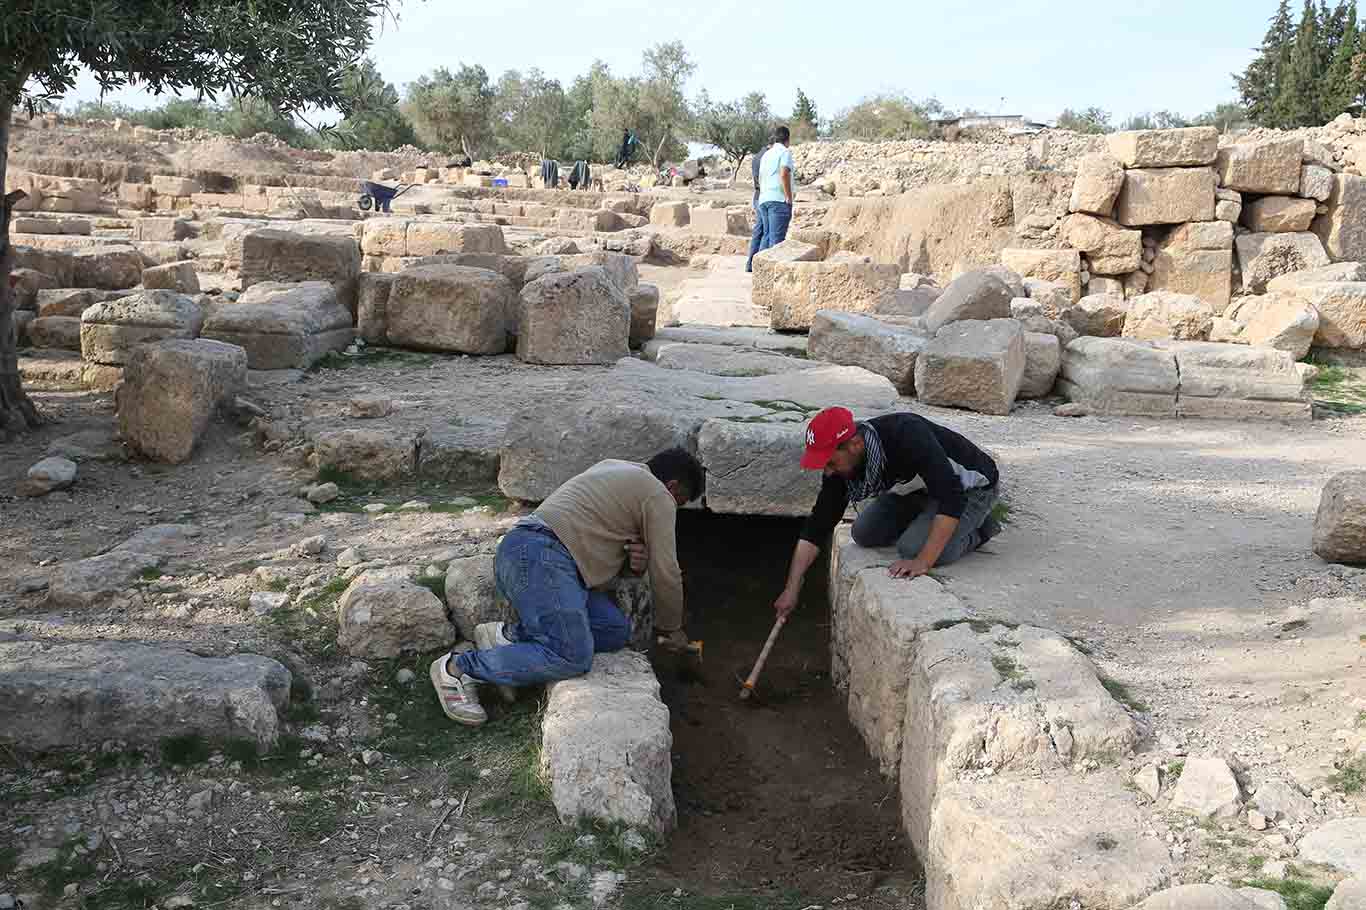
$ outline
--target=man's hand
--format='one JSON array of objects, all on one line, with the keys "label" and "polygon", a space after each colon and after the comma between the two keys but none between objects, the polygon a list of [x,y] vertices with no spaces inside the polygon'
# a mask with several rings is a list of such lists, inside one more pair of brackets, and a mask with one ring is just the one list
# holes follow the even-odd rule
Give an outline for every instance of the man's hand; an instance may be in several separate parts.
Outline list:
[{"label": "man's hand", "polygon": [[888,570],[890,577],[911,579],[927,574],[932,567],[921,559],[917,558],[909,560],[899,560],[892,563]]},{"label": "man's hand", "polygon": [[644,544],[633,541],[626,545],[626,549],[628,554],[628,560],[631,571],[637,574],[642,573],[648,565],[648,557],[646,548]]},{"label": "man's hand", "polygon": [[786,587],[774,603],[774,608],[779,617],[786,617],[798,606],[798,593],[791,590]]}]

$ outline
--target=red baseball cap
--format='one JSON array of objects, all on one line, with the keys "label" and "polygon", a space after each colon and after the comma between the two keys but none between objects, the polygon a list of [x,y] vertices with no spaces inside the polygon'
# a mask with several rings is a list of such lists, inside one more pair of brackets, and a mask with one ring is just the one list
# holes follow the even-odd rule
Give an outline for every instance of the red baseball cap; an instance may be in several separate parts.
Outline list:
[{"label": "red baseball cap", "polygon": [[821,411],[808,424],[806,435],[806,449],[800,463],[802,468],[810,470],[823,470],[839,445],[854,435],[856,426],[852,412],[842,407],[832,407]]}]

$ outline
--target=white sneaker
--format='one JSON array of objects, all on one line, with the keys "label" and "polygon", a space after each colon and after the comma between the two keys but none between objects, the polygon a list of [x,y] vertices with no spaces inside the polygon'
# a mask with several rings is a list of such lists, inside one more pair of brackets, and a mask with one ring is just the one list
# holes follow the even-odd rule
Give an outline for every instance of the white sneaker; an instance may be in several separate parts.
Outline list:
[{"label": "white sneaker", "polygon": [[480,703],[477,688],[478,682],[467,674],[453,676],[447,669],[448,655],[443,655],[432,661],[429,674],[443,710],[447,717],[459,723],[472,726],[481,725],[487,721],[487,713]]},{"label": "white sneaker", "polygon": [[[514,644],[505,634],[503,622],[488,622],[477,625],[474,632],[474,639],[477,650],[486,650]],[[511,703],[516,700],[517,694],[515,687],[500,684],[497,688],[504,702]]]}]

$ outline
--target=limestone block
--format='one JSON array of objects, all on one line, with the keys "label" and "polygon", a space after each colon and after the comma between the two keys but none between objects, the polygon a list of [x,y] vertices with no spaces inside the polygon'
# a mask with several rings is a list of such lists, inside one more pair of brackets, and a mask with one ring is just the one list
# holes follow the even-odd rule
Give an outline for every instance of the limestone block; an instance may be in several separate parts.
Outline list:
[{"label": "limestone block", "polygon": [[1224,313],[1231,299],[1233,253],[1229,250],[1210,250],[1190,249],[1165,243],[1157,252],[1147,287],[1149,291],[1159,291],[1198,297],[1216,314]]},{"label": "limestone block", "polygon": [[120,208],[148,210],[154,208],[155,192],[150,184],[136,183],[120,183],[117,190],[117,197]]},{"label": "limestone block", "polygon": [[808,331],[818,310],[836,310],[845,312],[868,313],[893,301],[899,283],[900,269],[897,265],[844,259],[815,262],[766,259],[761,263],[756,256],[753,303],[770,306],[770,325],[776,331]]},{"label": "limestone block", "polygon": [[690,222],[690,208],[687,202],[679,201],[675,202],[657,202],[650,210],[650,223],[656,226],[669,228],[686,227]]},{"label": "limestone block", "polygon": [[1059,388],[1070,401],[1083,403],[1094,413],[1176,417],[1176,401],[1180,380],[1174,354],[1145,343],[1115,338],[1079,337],[1064,349]]},{"label": "limestone block", "polygon": [[7,720],[0,728],[0,742],[26,750],[43,751],[82,748],[102,738],[114,738],[136,748],[154,748],[169,738],[189,736],[216,742],[247,740],[262,754],[274,748],[283,729],[280,715],[288,705],[292,676],[282,664],[260,655],[240,653],[219,657],[203,657],[178,647],[121,642],[57,643],[19,640],[0,642],[0,662],[7,670],[0,678],[0,712]]},{"label": "limestone block", "polygon": [[671,740],[668,709],[659,698],[659,686],[646,656],[634,651],[596,654],[589,674],[548,685],[542,737],[541,762],[559,818],[569,824],[585,818],[637,827],[662,836],[676,826],[676,810],[672,791]]},{"label": "limestone block", "polygon": [[1330,198],[1332,193],[1334,172],[1328,168],[1312,164],[1304,164],[1301,169],[1300,196],[1320,202],[1327,202]]},{"label": "limestone block", "polygon": [[636,293],[639,283],[639,272],[636,258],[627,254],[604,251],[593,251],[580,254],[539,257],[527,261],[520,285],[524,285],[547,274],[579,270],[596,266],[604,269],[612,282],[628,297]]},{"label": "limestone block", "polygon": [[1312,548],[1317,555],[1329,562],[1366,564],[1366,471],[1356,470],[1337,473],[1329,479],[1322,493],[1314,525]]},{"label": "limestone block", "polygon": [[728,377],[774,375],[818,368],[818,363],[768,351],[750,350],[724,345],[662,341],[648,343],[642,352],[644,358],[666,369],[690,371]]},{"label": "limestone block", "polygon": [[189,556],[199,549],[200,529],[192,525],[155,525],[138,532],[106,553],[62,565],[50,576],[49,603],[60,609],[82,609],[97,605],[129,587],[144,570],[161,566],[171,556]]},{"label": "limestone block", "polygon": [[264,228],[245,231],[227,240],[225,245],[227,266],[239,273],[241,290],[246,290],[261,282],[301,282],[324,281],[332,284],[342,305],[349,310],[355,310],[354,300],[361,259],[359,249],[353,237],[322,234],[308,234]]},{"label": "limestone block", "polygon": [[370,344],[387,344],[388,317],[387,312],[387,304],[396,275],[366,272],[358,277],[357,312],[357,335]]},{"label": "limestone block", "polygon": [[1323,247],[1331,261],[1366,261],[1366,177],[1348,174],[1334,174],[1332,189],[1326,202],[1328,213],[1316,217],[1312,229],[1322,242]]},{"label": "limestone block", "polygon": [[813,359],[842,365],[857,366],[887,377],[904,395],[914,394],[915,360],[929,341],[928,333],[920,333],[870,317],[833,311],[818,311],[813,322],[808,343],[808,355]]},{"label": "limestone block", "polygon": [[1227,818],[1235,816],[1241,808],[1242,799],[1238,784],[1229,766],[1220,758],[1203,756],[1190,756],[1186,760],[1181,774],[1172,793],[1172,808],[1187,811],[1202,817],[1218,817]]},{"label": "limestone block", "polygon": [[630,318],[629,346],[633,349],[637,349],[653,338],[656,334],[660,293],[658,287],[652,284],[639,283],[635,292],[629,296]]},{"label": "limestone block", "polygon": [[82,357],[86,362],[113,365],[123,365],[129,362],[132,353],[140,344],[165,339],[192,339],[198,336],[204,324],[204,313],[193,297],[167,290],[150,290],[92,305],[82,312],[80,329]]},{"label": "limestone block", "polygon": [[156,290],[161,289],[174,291],[183,294],[199,294],[200,286],[193,261],[182,261],[143,269],[142,284],[146,290]]},{"label": "limestone block", "polygon": [[186,246],[179,242],[145,241],[140,241],[133,243],[135,248],[142,258],[144,268],[166,265],[184,261],[189,261]]},{"label": "limestone block", "polygon": [[1046,396],[1051,392],[1061,367],[1062,346],[1058,337],[1054,334],[1025,331],[1025,369],[1018,394],[1018,398],[1038,398]]},{"label": "limestone block", "polygon": [[[1028,299],[1037,302],[1041,308],[1041,314],[1050,318],[1055,318],[1073,302],[1070,289],[1064,285],[1035,278],[1023,279]],[[1107,280],[1093,275],[1091,284],[1102,283]]]},{"label": "limestone block", "polygon": [[201,193],[204,189],[200,183],[192,179],[166,175],[154,175],[151,179],[151,187],[156,194],[177,197],[189,197],[196,193]]},{"label": "limestone block", "polygon": [[1077,163],[1077,175],[1074,181],[1068,211],[1089,213],[1107,217],[1113,213],[1114,205],[1123,184],[1124,170],[1118,161],[1106,154],[1092,153],[1082,157]]},{"label": "limestone block", "polygon": [[726,209],[695,207],[690,210],[688,222],[690,229],[696,233],[747,236],[752,232],[743,209],[734,208]]},{"label": "limestone block", "polygon": [[1124,324],[1123,337],[1139,340],[1203,340],[1208,339],[1215,313],[1209,304],[1194,296],[1157,290],[1134,298],[1129,303],[1129,308]]},{"label": "limestone block", "polygon": [[79,250],[71,253],[75,286],[111,290],[134,288],[140,282],[143,265],[142,257],[134,247],[120,245],[111,245]]},{"label": "limestone block", "polygon": [[1125,181],[1117,203],[1115,220],[1126,226],[1173,224],[1196,221],[1210,221],[1214,219],[1215,195],[1215,179],[1213,169],[1206,167],[1168,168],[1132,169],[1125,172]]},{"label": "limestone block", "polygon": [[1215,218],[1220,221],[1232,224],[1238,223],[1241,217],[1242,208],[1241,203],[1224,200],[1217,200],[1215,210]]},{"label": "limestone block", "polygon": [[355,339],[349,310],[338,301],[336,288],[328,282],[313,281],[294,284],[265,282],[253,285],[233,304],[214,307],[205,321],[202,336],[238,345],[246,350],[250,370],[305,369],[329,352],[343,349]]},{"label": "limestone block", "polygon": [[1122,335],[1130,303],[1120,296],[1100,294],[1084,297],[1062,312],[1061,320],[1072,328],[1079,336],[1116,337]]},{"label": "limestone block", "polygon": [[510,604],[496,597],[495,556],[491,554],[479,554],[452,560],[448,565],[444,586],[447,608],[461,639],[473,641],[475,628],[478,624],[497,621],[516,622],[518,617]]},{"label": "limestone block", "polygon": [[1352,816],[1329,821],[1303,838],[1299,845],[1299,855],[1303,860],[1324,865],[1351,876],[1366,876],[1366,816]]},{"label": "limestone block", "polygon": [[1316,307],[1290,294],[1270,293],[1264,296],[1244,297],[1233,316],[1239,327],[1238,336],[1243,343],[1274,348],[1289,353],[1296,361],[1307,355],[1318,330],[1320,317]]},{"label": "limestone block", "polygon": [[1330,282],[1300,285],[1291,292],[1300,301],[1310,305],[1319,313],[1319,326],[1314,338],[1314,345],[1329,348],[1366,349],[1366,282]]},{"label": "limestone block", "polygon": [[247,354],[241,347],[210,340],[166,340],[140,346],[132,351],[125,365],[123,382],[117,389],[115,399],[119,432],[126,443],[145,456],[162,462],[181,463],[189,459],[220,405],[228,403],[247,386]]},{"label": "limestone block", "polygon": [[1329,260],[1317,235],[1311,233],[1302,232],[1287,234],[1248,233],[1235,237],[1235,248],[1241,271],[1244,291],[1251,293],[1262,293],[1271,280],[1286,274],[1328,266]]},{"label": "limestone block", "polygon": [[361,250],[366,256],[387,257],[403,257],[409,255],[407,251],[407,234],[409,221],[405,219],[378,217],[365,220],[361,240]]},{"label": "limestone block", "polygon": [[1079,213],[1070,215],[1062,223],[1060,235],[1067,244],[1087,255],[1092,274],[1105,275],[1124,274],[1138,269],[1142,260],[1142,235],[1140,231],[1127,229],[1108,219]]},{"label": "limestone block", "polygon": [[367,570],[354,579],[338,601],[338,647],[351,656],[374,660],[392,659],[406,652],[424,653],[449,647],[457,638],[441,600],[427,588],[415,584],[402,569]]},{"label": "limestone block", "polygon": [[799,466],[805,445],[805,426],[799,423],[744,423],[716,419],[703,421],[697,440],[697,455],[707,473],[706,501],[708,509],[719,514],[803,516],[809,513],[819,491],[821,479],[819,472],[803,471]]},{"label": "limestone block", "polygon": [[626,296],[602,268],[597,266],[577,271],[549,274],[530,282],[524,287],[520,297],[517,356],[525,362],[547,364],[609,364],[629,354],[630,304]]},{"label": "limestone block", "polygon": [[1366,281],[1366,263],[1350,262],[1341,262],[1320,267],[1287,273],[1267,282],[1266,290],[1269,294],[1293,290],[1303,285],[1339,282],[1355,282]]},{"label": "limestone block", "polygon": [[[1080,256],[1075,250],[1041,250],[1008,248],[1001,251],[1001,264],[1023,278],[1035,278],[1063,285],[1068,288],[1074,301],[1081,298],[1081,267]],[[1013,296],[1025,296],[1022,294],[1013,294]]]},{"label": "limestone block", "polygon": [[1366,874],[1358,873],[1354,877],[1344,880],[1337,885],[1332,896],[1325,905],[1324,910],[1366,910]]},{"label": "limestone block", "polygon": [[128,292],[119,291],[112,292],[89,289],[58,288],[39,291],[35,300],[38,316],[72,316],[79,317],[85,309],[96,303],[128,296]]},{"label": "limestone block", "polygon": [[19,495],[31,497],[39,497],[58,490],[69,488],[76,480],[78,469],[76,463],[64,457],[51,455],[30,466],[18,486]]},{"label": "limestone block", "polygon": [[1309,229],[1315,217],[1316,207],[1314,200],[1282,196],[1262,196],[1244,205],[1242,211],[1242,222],[1250,231],[1271,233],[1280,232],[1303,232]]},{"label": "limestone block", "polygon": [[67,316],[41,316],[31,320],[28,324],[26,330],[29,342],[34,347],[80,351],[81,347],[81,322],[79,317]]},{"label": "limestone block", "polygon": [[193,236],[193,227],[187,219],[172,217],[139,217],[134,223],[133,240],[141,241],[177,242],[188,239]]},{"label": "limestone block", "polygon": [[1180,380],[1177,416],[1235,419],[1309,420],[1312,414],[1308,383],[1314,368],[1297,362],[1286,352],[1264,347],[1193,341],[1159,342],[1158,347],[1175,355]]},{"label": "limestone block", "polygon": [[58,287],[75,287],[75,263],[71,253],[62,251],[41,249],[28,245],[14,244],[11,248],[14,255],[13,269],[29,269],[46,275],[53,279]]},{"label": "limestone block", "polygon": [[967,408],[982,413],[1005,415],[1010,412],[1022,382],[1025,366],[1024,333],[1018,322],[1011,318],[985,321],[965,321],[952,323],[939,331],[918,356],[915,368],[915,386],[919,399],[928,404]]},{"label": "limestone block", "polygon": [[417,221],[407,223],[405,247],[407,256],[425,256],[452,253],[480,253],[503,254],[506,250],[502,228],[494,224],[471,224]]},{"label": "limestone block", "polygon": [[472,354],[499,354],[508,351],[508,326],[515,299],[512,285],[504,276],[489,270],[447,265],[409,267],[394,276],[385,306],[386,333],[389,343],[411,348]]},{"label": "limestone block", "polygon": [[1010,317],[1010,304],[1013,292],[999,277],[985,270],[973,270],[957,276],[924,312],[926,327],[931,334],[950,323],[965,320],[984,320]]},{"label": "limestone block", "polygon": [[1275,139],[1232,145],[1219,149],[1215,165],[1220,186],[1242,192],[1266,194],[1297,195],[1300,187],[1303,141],[1299,139]]},{"label": "limestone block", "polygon": [[1106,138],[1110,154],[1126,168],[1162,168],[1214,164],[1217,155],[1219,132],[1214,126],[1173,129],[1126,131],[1110,134]]},{"label": "limestone block", "polygon": [[1232,249],[1235,231],[1232,225],[1223,221],[1208,221],[1187,223],[1173,228],[1163,240],[1160,246],[1173,249],[1209,251],[1227,251]]}]

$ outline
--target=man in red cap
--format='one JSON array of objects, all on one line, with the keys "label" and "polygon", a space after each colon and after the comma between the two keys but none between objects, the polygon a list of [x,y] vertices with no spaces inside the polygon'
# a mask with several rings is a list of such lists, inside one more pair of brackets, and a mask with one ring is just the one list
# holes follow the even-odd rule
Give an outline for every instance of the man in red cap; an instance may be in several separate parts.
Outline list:
[{"label": "man in red cap", "polygon": [[[893,577],[915,578],[937,565],[950,564],[980,546],[1001,530],[990,514],[998,496],[999,471],[993,459],[962,435],[913,413],[892,414],[859,422],[848,409],[833,406],[818,413],[808,425],[801,467],[825,472],[817,501],[803,527],[792,559],[786,586],[774,606],[784,616],[796,606],[805,573],[819,554],[820,542],[828,538],[850,503],[871,502],[860,510],[852,529],[853,541],[864,547],[896,546],[900,557],[888,570]],[[919,478],[926,490],[903,494],[893,492],[891,488]]]}]

